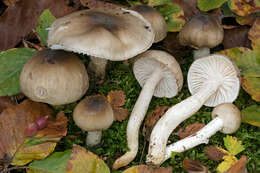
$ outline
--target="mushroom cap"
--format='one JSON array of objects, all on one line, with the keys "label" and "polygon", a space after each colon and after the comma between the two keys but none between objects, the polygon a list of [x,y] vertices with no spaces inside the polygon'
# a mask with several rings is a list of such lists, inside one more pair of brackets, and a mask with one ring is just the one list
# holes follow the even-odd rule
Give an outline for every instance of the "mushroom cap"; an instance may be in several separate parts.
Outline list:
[{"label": "mushroom cap", "polygon": [[163,17],[157,10],[152,7],[145,5],[139,5],[131,8],[129,9],[136,11],[141,14],[144,18],[150,22],[155,33],[154,43],[156,43],[162,40],[166,37],[167,33],[167,25],[164,18]]},{"label": "mushroom cap", "polygon": [[187,81],[188,79],[188,88],[192,95],[198,92],[204,83],[212,82],[216,82],[216,83],[220,82],[220,86],[215,93],[211,95],[204,105],[208,106],[213,107],[219,104],[227,102],[233,102],[237,97],[239,93],[240,85],[240,80],[238,68],[236,66],[228,57],[223,55],[214,54],[202,58],[195,61],[191,66],[188,72]]},{"label": "mushroom cap", "polygon": [[241,113],[240,111],[234,104],[230,103],[224,103],[217,105],[213,110],[211,115],[212,117],[213,118],[220,117],[223,121],[223,127],[221,130],[222,133],[229,134],[233,133],[237,131],[241,124]]},{"label": "mushroom cap", "polygon": [[211,48],[216,46],[221,43],[224,37],[224,31],[221,25],[217,20],[217,19],[211,16],[204,14],[198,14],[191,18],[183,27],[178,36],[180,44],[184,46],[190,46],[197,49],[204,48],[204,47]]},{"label": "mushroom cap", "polygon": [[84,95],[87,90],[89,85],[89,81],[87,71],[83,63],[75,54],[61,50],[56,50],[44,49],[46,50],[39,51],[27,61],[22,70],[20,76],[20,87],[22,92],[33,101],[42,102],[47,103],[53,105],[61,105],[71,103],[79,99]]},{"label": "mushroom cap", "polygon": [[155,50],[149,50],[144,53],[137,56],[137,60],[134,64],[133,71],[137,80],[138,80],[139,84],[143,87],[147,79],[152,75],[153,71],[157,68],[161,68],[165,69],[163,72],[162,78],[158,84],[157,85],[154,94],[154,96],[159,97],[165,97],[170,98],[174,96],[181,90],[183,83],[183,77],[181,69],[178,63],[173,56],[163,51]]},{"label": "mushroom cap", "polygon": [[86,131],[96,131],[108,129],[113,122],[114,118],[114,116],[112,108],[110,104],[104,96],[100,95],[95,95],[93,96],[89,96],[79,102],[79,103],[75,108],[73,112],[73,118],[77,126]]},{"label": "mushroom cap", "polygon": [[147,50],[152,44],[154,40],[154,32],[150,23],[146,20],[138,13],[132,10],[120,9],[97,8],[95,9],[91,9],[79,11],[73,13],[58,19],[51,25],[48,35],[48,46],[54,49],[63,49],[92,56],[116,61],[125,60],[135,56]]}]

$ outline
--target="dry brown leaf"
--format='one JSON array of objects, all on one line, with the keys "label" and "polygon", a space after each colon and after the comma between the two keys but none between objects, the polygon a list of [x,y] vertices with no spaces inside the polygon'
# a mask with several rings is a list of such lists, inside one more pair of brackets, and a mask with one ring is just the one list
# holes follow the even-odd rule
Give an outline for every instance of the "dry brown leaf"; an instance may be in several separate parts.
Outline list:
[{"label": "dry brown leaf", "polygon": [[125,104],[126,100],[126,96],[124,91],[122,90],[113,90],[109,92],[107,96],[108,103],[109,101],[110,103],[110,104],[117,107],[122,106]]},{"label": "dry brown leaf", "polygon": [[223,41],[224,49],[227,49],[235,47],[245,47],[250,48],[251,43],[249,39],[248,38],[248,32],[250,28],[246,26],[241,26],[231,29],[225,29],[224,32],[224,37]]},{"label": "dry brown leaf", "polygon": [[129,113],[127,109],[119,107],[113,107],[114,115],[114,120],[119,121],[120,121],[120,122],[124,120],[128,117]]},{"label": "dry brown leaf", "polygon": [[247,173],[246,165],[247,159],[247,158],[244,154],[236,163],[235,165],[234,165],[229,169],[228,170],[226,173]]},{"label": "dry brown leaf", "polygon": [[206,166],[205,166],[201,163],[195,160],[190,159],[186,158],[183,161],[183,168],[189,173],[210,173],[210,172]]},{"label": "dry brown leaf", "polygon": [[91,9],[94,8],[125,8],[127,7],[119,4],[115,4],[110,2],[107,2],[103,0],[80,0],[81,4],[85,7],[87,7]]},{"label": "dry brown leaf", "polygon": [[173,0],[173,2],[177,4],[183,9],[186,21],[192,17],[194,15],[200,13],[200,11],[197,7],[197,0]]},{"label": "dry brown leaf", "polygon": [[5,109],[10,106],[16,105],[16,103],[10,98],[12,97],[6,96],[1,96],[0,99],[0,113]]},{"label": "dry brown leaf", "polygon": [[21,0],[13,5],[8,7],[0,17],[0,26],[1,30],[0,35],[0,51],[8,49],[13,47],[25,36],[31,32],[33,28],[37,26],[39,16],[40,16],[44,9],[49,9],[55,17],[60,17],[70,13],[76,9],[67,6],[67,2],[63,0],[54,0],[56,1],[50,0]]},{"label": "dry brown leaf", "polygon": [[206,148],[205,151],[204,151],[207,156],[212,160],[216,161],[220,161],[224,156],[228,154],[227,152],[223,152],[225,151],[220,148],[214,146],[210,146]]},{"label": "dry brown leaf", "polygon": [[153,128],[156,123],[164,114],[167,110],[168,110],[169,106],[160,106],[162,107],[158,107],[149,114],[146,118],[144,123],[143,134],[145,137],[147,141],[149,141],[150,135]]},{"label": "dry brown leaf", "polygon": [[181,127],[179,130],[176,135],[180,137],[182,139],[195,133],[205,126],[205,124],[197,123],[193,123],[195,124],[191,124],[186,127],[184,131]]},{"label": "dry brown leaf", "polygon": [[129,168],[122,172],[125,173],[172,173],[172,167],[164,167],[154,168],[150,166],[146,165],[137,165],[139,166],[134,166]]}]

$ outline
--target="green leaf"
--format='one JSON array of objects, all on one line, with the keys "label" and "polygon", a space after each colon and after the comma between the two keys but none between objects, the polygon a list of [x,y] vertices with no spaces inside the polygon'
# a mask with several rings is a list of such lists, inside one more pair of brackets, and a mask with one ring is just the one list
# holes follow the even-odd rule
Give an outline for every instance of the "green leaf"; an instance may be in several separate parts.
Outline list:
[{"label": "green leaf", "polygon": [[207,11],[221,7],[221,5],[227,1],[228,0],[198,0],[198,8],[202,11]]},{"label": "green leaf", "polygon": [[228,136],[227,134],[227,136],[223,138],[224,142],[224,144],[226,148],[232,155],[236,155],[241,152],[245,149],[244,146],[243,146],[241,141],[238,141],[236,137]]},{"label": "green leaf", "polygon": [[250,106],[242,110],[242,122],[248,123],[252,125],[260,127],[260,106],[258,105],[253,105],[251,106]]},{"label": "green leaf", "polygon": [[24,48],[15,48],[0,52],[0,79],[0,96],[12,95],[16,94],[20,92],[19,85],[19,75],[21,70],[23,66],[31,56],[32,56],[36,53],[36,49]]},{"label": "green leaf", "polygon": [[47,42],[48,32],[46,29],[50,27],[51,25],[56,19],[48,9],[44,10],[44,11],[39,18],[38,25],[36,29],[36,31],[40,36],[45,46],[47,46]]},{"label": "green leaf", "polygon": [[167,4],[173,2],[170,0],[148,0],[148,5],[151,6],[157,6]]},{"label": "green leaf", "polygon": [[176,32],[181,30],[182,27],[185,23],[186,22],[184,17],[184,13],[183,11],[177,4],[173,3],[167,3],[169,4],[162,5],[157,7],[157,9],[162,15],[165,19],[167,24],[168,30],[168,31],[172,32]]},{"label": "green leaf", "polygon": [[37,160],[33,162],[29,165],[30,169],[27,170],[27,173],[65,173],[67,168],[68,161],[69,161],[72,150],[67,150],[64,152],[56,152],[50,155],[50,156],[43,160]]}]

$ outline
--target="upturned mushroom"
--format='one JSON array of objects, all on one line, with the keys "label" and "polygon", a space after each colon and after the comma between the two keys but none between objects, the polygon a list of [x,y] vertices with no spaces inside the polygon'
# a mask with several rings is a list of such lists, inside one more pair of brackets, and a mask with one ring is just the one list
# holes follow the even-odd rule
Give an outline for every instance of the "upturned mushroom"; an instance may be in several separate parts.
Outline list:
[{"label": "upturned mushroom", "polygon": [[69,51],[86,54],[90,56],[91,61],[88,68],[89,70],[94,72],[97,78],[103,79],[105,75],[105,68],[108,60],[117,61],[125,60],[133,57],[147,50],[152,44],[154,40],[154,33],[150,23],[142,17],[142,15],[132,10],[120,9],[97,8],[95,9],[91,9],[78,11],[58,19],[51,25],[48,35],[48,46],[54,49],[63,49]]},{"label": "upturned mushroom", "polygon": [[164,161],[170,158],[172,152],[183,152],[194,147],[204,143],[206,144],[209,142],[209,138],[215,134],[219,131],[225,134],[231,134],[237,131],[239,128],[241,124],[241,114],[239,110],[234,104],[230,103],[222,103],[214,108],[212,113],[211,115],[213,119],[212,121],[211,121],[204,127],[194,134],[176,142],[167,146]]},{"label": "upturned mushroom", "polygon": [[151,7],[147,5],[139,5],[131,8],[129,9],[136,11],[142,15],[146,20],[150,22],[155,34],[154,43],[160,42],[161,41],[166,37],[167,33],[167,25],[164,18],[163,17],[157,10],[152,7]]},{"label": "upturned mushroom", "polygon": [[217,19],[217,18],[204,14],[197,14],[199,15],[194,15],[183,27],[178,36],[180,44],[184,46],[189,46],[194,48],[197,49],[193,51],[194,55],[194,59],[198,59],[198,58],[206,56],[210,54],[210,48],[212,48],[218,45],[223,41],[224,35],[224,31],[221,25]]},{"label": "upturned mushroom", "polygon": [[130,163],[135,157],[137,153],[138,149],[138,138],[140,126],[144,118],[153,95],[157,97],[163,97],[170,98],[176,95],[181,90],[183,82],[183,78],[181,69],[178,63],[173,56],[165,52],[156,50],[150,50],[138,56],[133,68],[135,76],[139,83],[143,88],[135,104],[129,119],[127,126],[127,140],[129,151],[115,161],[113,165],[113,169],[117,169]]},{"label": "upturned mushroom", "polygon": [[234,101],[237,97],[239,92],[240,86],[240,82],[239,73],[237,67],[232,62],[229,58],[223,55],[218,55],[217,54],[204,57],[193,62],[188,72],[188,86],[190,93],[191,91],[192,96],[173,106],[168,110],[156,124],[152,131],[150,138],[149,150],[147,157],[147,163],[157,165],[161,164],[163,162],[166,150],[167,141],[170,135],[175,128],[182,122],[190,117],[200,109],[204,105],[213,107],[217,105],[225,102],[230,103]]},{"label": "upturned mushroom", "polygon": [[111,106],[105,97],[100,95],[96,95],[94,96],[89,96],[82,100],[80,102],[75,108],[73,112],[73,119],[76,125],[79,127],[83,130],[88,132],[88,134],[86,138],[86,145],[88,146],[92,146],[96,145],[100,143],[102,134],[102,130],[105,130],[109,128],[112,124],[113,123],[114,117],[113,111]]},{"label": "upturned mushroom", "polygon": [[53,105],[61,105],[68,104],[74,102],[82,97],[88,89],[89,83],[88,75],[85,67],[81,60],[74,54],[60,50],[53,50],[48,49],[39,51],[27,61],[22,70],[20,76],[20,88],[23,93],[32,100],[38,102],[42,102],[47,103]]}]

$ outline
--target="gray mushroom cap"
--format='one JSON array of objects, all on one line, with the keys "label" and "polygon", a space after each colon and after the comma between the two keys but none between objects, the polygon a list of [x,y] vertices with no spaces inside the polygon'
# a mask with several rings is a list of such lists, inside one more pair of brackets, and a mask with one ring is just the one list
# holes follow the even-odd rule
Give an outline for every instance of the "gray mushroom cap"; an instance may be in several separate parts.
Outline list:
[{"label": "gray mushroom cap", "polygon": [[221,132],[226,134],[230,134],[236,132],[240,126],[241,124],[241,113],[240,111],[234,104],[230,103],[223,103],[221,104],[216,106],[213,110],[211,116],[212,114],[212,118],[220,117],[223,121],[223,129],[221,129]]},{"label": "gray mushroom cap", "polygon": [[133,70],[136,78],[142,87],[153,72],[155,68],[161,68],[168,69],[163,72],[163,77],[157,85],[154,94],[154,96],[159,97],[165,97],[170,98],[174,96],[181,90],[183,83],[183,77],[181,69],[178,63],[173,56],[163,51],[155,50],[149,50],[144,53],[137,56],[137,60],[134,64]]},{"label": "gray mushroom cap", "polygon": [[79,11],[73,13],[58,19],[51,25],[48,37],[48,46],[54,49],[62,49],[79,53],[81,53],[96,57],[103,58],[115,61],[125,60],[135,56],[147,50],[152,44],[154,40],[154,32],[150,23],[146,20],[138,13],[132,10],[118,9],[112,9],[98,8],[96,9],[91,9]]},{"label": "gray mushroom cap", "polygon": [[212,95],[209,98],[204,105],[212,107],[222,103],[228,102],[232,103],[237,97],[239,93],[240,85],[240,78],[238,69],[234,63],[226,56],[223,55],[213,54],[197,60],[192,64],[188,72],[187,81],[188,79],[188,88],[192,95],[198,92],[204,83],[211,82],[217,83],[220,82],[220,85],[217,91]]}]

